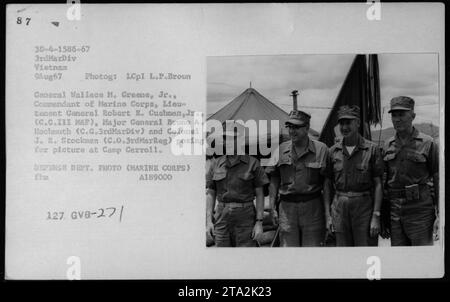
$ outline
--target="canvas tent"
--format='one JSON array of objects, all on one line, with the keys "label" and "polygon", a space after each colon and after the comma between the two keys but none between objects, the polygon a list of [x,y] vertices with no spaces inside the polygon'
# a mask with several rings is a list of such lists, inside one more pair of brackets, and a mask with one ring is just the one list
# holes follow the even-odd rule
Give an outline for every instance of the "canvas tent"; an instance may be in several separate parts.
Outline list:
[{"label": "canvas tent", "polygon": [[229,120],[241,120],[246,121],[251,119],[262,120],[260,119],[275,120],[279,120],[281,126],[288,118],[288,114],[283,110],[274,104],[253,88],[248,88],[221,109],[209,117],[209,119],[214,119],[222,121]]},{"label": "canvas tent", "polygon": [[[272,141],[276,134],[272,134],[270,130],[270,120],[279,120],[279,134],[281,134],[280,141],[281,142],[289,139],[288,131],[285,127],[285,123],[288,118],[288,114],[265,97],[253,88],[248,88],[218,111],[210,116],[207,120],[218,120],[223,124],[228,120],[233,120],[237,121],[242,120],[244,123],[250,120],[254,120],[257,122],[264,120],[268,121],[267,124],[267,133],[261,133],[259,137],[266,137]],[[247,145],[258,144],[257,134],[256,136],[247,136]],[[310,128],[310,135],[314,137],[318,137],[318,133]]]}]

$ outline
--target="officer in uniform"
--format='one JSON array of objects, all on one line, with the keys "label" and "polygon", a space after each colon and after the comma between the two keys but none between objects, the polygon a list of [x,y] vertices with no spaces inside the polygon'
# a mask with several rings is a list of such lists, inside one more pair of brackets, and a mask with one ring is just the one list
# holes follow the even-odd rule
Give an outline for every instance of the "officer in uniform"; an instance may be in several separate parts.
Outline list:
[{"label": "officer in uniform", "polygon": [[343,106],[339,108],[338,115],[339,129],[344,138],[330,148],[330,153],[329,163],[332,167],[331,178],[335,193],[331,209],[332,221],[336,236],[336,246],[372,246],[377,245],[380,228],[380,210],[383,192],[382,188],[383,164],[380,150],[374,143],[363,138],[358,131],[360,124],[360,110],[358,106]]},{"label": "officer in uniform", "polygon": [[[254,157],[247,155],[238,155],[237,150],[237,133],[232,131],[226,131],[224,137],[234,139],[234,154],[226,154],[219,157],[212,161],[206,175],[207,200],[206,215],[206,226],[207,236],[213,236],[217,247],[255,247],[263,232],[262,221],[263,221],[264,201],[263,186],[269,183],[268,179],[258,160]],[[218,203],[215,213],[213,214],[217,197]],[[253,202],[256,196],[256,208]],[[227,145],[230,141],[231,140],[227,140]]]},{"label": "officer in uniform", "polygon": [[[320,246],[325,239],[326,221],[331,224],[331,219],[326,217],[326,213],[329,213],[329,193],[322,195],[322,189],[330,187],[323,184],[326,180],[328,149],[326,145],[321,142],[313,140],[308,137],[311,116],[305,112],[294,110],[290,114],[285,126],[289,128],[290,140],[281,144],[272,159],[275,164],[266,168],[266,172],[270,175],[269,198],[272,210],[272,216],[278,221],[280,230],[280,245],[284,247],[309,246]],[[278,198],[278,192],[280,201],[278,213],[275,205]]]},{"label": "officer in uniform", "polygon": [[[413,99],[405,96],[400,96],[392,98],[390,110],[393,125],[396,131],[395,136],[387,140],[385,144],[383,157],[386,168],[386,187],[390,204],[391,246],[433,245],[433,230],[436,237],[439,226],[438,205],[439,181],[438,168],[439,164],[438,155],[438,148],[431,137],[420,132],[411,125],[415,117]],[[432,178],[435,195],[434,202],[429,187],[427,184]]]}]

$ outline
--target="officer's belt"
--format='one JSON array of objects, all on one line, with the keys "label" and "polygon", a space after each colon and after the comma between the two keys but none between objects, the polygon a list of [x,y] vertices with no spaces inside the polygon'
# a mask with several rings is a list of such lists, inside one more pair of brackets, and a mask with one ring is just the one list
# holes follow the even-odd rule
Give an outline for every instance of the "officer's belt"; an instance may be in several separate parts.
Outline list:
[{"label": "officer's belt", "polygon": [[288,194],[284,195],[280,194],[280,201],[291,202],[305,202],[321,197],[322,195],[321,191],[318,191],[313,193],[307,194]]},{"label": "officer's belt", "polygon": [[363,191],[359,192],[351,191],[346,192],[342,191],[336,191],[336,193],[338,196],[353,197],[357,197],[366,196],[371,194],[371,191]]},{"label": "officer's belt", "polygon": [[[389,198],[406,198],[406,189],[393,189],[389,188],[388,190],[388,194]],[[419,186],[419,192],[429,189],[428,185],[426,184],[418,184]]]},{"label": "officer's belt", "polygon": [[253,206],[254,204],[252,201],[250,202],[218,202],[222,205],[227,207],[234,208],[246,207]]}]

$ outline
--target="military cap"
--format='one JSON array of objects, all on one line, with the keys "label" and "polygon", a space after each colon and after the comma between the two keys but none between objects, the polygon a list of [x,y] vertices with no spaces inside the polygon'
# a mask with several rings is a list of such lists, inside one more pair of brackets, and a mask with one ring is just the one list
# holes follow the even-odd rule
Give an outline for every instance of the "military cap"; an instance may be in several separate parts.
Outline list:
[{"label": "military cap", "polygon": [[413,99],[409,97],[405,96],[399,96],[391,99],[390,104],[390,110],[387,112],[390,113],[395,110],[400,110],[405,111],[414,110],[414,103],[415,103]]},{"label": "military cap", "polygon": [[292,110],[289,115],[289,119],[285,122],[286,125],[289,124],[297,125],[302,126],[309,123],[311,117],[312,116],[302,111],[296,110]]},{"label": "military cap", "polygon": [[360,109],[358,106],[354,105],[350,106],[346,105],[340,107],[337,114],[338,116],[338,121],[340,121],[342,119],[359,119],[360,117]]}]

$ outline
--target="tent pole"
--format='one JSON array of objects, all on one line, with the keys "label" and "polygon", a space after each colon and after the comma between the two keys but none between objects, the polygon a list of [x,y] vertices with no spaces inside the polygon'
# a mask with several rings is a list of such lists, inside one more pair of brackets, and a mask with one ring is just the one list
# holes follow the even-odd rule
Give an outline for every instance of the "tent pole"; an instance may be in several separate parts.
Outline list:
[{"label": "tent pole", "polygon": [[297,103],[298,90],[293,90],[291,95],[293,98],[293,110],[296,111],[297,111],[298,106]]}]

